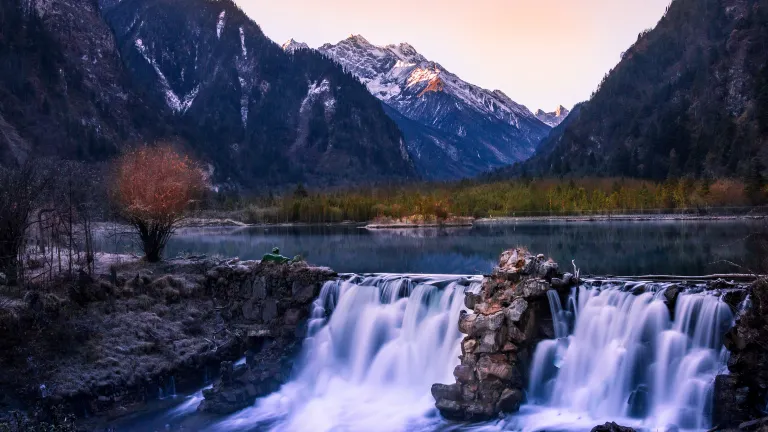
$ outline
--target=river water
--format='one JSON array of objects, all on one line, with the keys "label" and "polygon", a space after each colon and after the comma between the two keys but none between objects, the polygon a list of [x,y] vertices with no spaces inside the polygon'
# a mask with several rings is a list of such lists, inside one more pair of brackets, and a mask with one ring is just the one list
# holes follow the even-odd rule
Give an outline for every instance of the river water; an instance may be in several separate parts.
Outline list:
[{"label": "river water", "polygon": [[764,240],[757,234],[763,222],[734,221],[604,222],[539,222],[442,229],[367,230],[354,226],[260,227],[240,229],[220,228],[182,230],[170,241],[166,255],[171,257],[186,253],[216,255],[224,257],[238,256],[242,259],[257,259],[277,245],[286,256],[301,255],[311,263],[330,267],[338,272],[355,273],[485,274],[491,271],[502,251],[512,247],[523,246],[536,253],[543,253],[564,266],[571,267],[571,260],[575,260],[583,274],[604,275],[636,275],[659,274],[698,275],[726,272],[747,272],[724,261],[754,268]]}]

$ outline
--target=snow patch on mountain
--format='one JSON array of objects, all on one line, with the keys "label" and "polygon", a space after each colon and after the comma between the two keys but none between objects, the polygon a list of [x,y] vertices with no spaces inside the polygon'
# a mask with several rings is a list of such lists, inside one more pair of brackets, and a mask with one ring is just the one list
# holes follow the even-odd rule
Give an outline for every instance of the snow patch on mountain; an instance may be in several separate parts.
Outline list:
[{"label": "snow patch on mountain", "polygon": [[179,97],[172,89],[168,80],[161,70],[158,64],[149,54],[149,52],[142,39],[136,39],[134,45],[143,57],[154,69],[157,75],[166,100],[167,105],[175,112],[183,114],[190,108],[196,97],[199,91],[199,84],[186,95]]},{"label": "snow patch on mountain", "polygon": [[216,29],[217,29],[217,38],[221,39],[221,35],[225,27],[226,19],[226,12],[225,10],[220,13],[220,14],[218,18]]},{"label": "snow patch on mountain", "polygon": [[247,52],[245,40],[245,34],[243,26],[239,27],[240,40],[241,44],[241,51],[244,58],[247,59]]}]

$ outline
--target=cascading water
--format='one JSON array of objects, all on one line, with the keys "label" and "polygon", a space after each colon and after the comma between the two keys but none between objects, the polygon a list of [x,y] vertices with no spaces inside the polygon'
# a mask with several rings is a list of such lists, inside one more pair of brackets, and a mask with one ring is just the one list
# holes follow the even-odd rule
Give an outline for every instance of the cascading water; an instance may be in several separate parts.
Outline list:
[{"label": "cascading water", "polygon": [[[698,289],[679,293],[672,317],[663,298],[665,287],[654,283],[643,286],[645,293],[623,283],[614,283],[594,288],[587,284],[573,290],[568,300],[568,310],[563,312],[558,295],[549,294],[557,339],[539,342],[533,358],[528,391],[529,403],[508,426],[525,430],[562,429],[586,429],[605,421],[617,421],[630,426],[646,428],[663,428],[673,424],[682,429],[702,430],[709,427],[714,377],[725,364],[727,352],[722,346],[721,337],[733,322],[732,310],[717,296]],[[572,330],[564,337],[558,327]]]},{"label": "cascading water", "polygon": [[420,430],[440,420],[425,414],[434,412],[434,401],[430,393],[432,383],[453,381],[452,371],[458,363],[461,336],[457,327],[459,312],[463,308],[465,291],[480,290],[481,277],[439,276],[375,275],[366,277],[350,276],[346,280],[326,283],[315,303],[302,356],[297,362],[297,377],[276,393],[258,401],[254,407],[241,411],[211,428],[217,431],[243,430],[300,431],[387,431]]}]

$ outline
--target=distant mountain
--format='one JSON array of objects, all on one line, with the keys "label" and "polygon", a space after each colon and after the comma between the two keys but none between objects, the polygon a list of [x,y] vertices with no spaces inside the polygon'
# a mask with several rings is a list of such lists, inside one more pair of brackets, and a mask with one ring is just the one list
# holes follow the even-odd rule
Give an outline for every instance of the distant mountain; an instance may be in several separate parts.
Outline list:
[{"label": "distant mountain", "polygon": [[307,44],[302,42],[298,42],[291,38],[290,40],[286,42],[282,45],[282,49],[289,54],[293,54],[297,50],[303,49],[307,50],[311,48]]},{"label": "distant mountain", "polygon": [[571,112],[561,105],[556,108],[556,111],[547,113],[540,109],[536,111],[535,116],[544,123],[548,125],[553,128],[560,124],[569,114]]},{"label": "distant mountain", "polygon": [[745,176],[750,172],[768,166],[768,50],[768,0],[674,0],[656,27],[639,35],[637,40],[622,56],[621,62],[607,74],[597,90],[576,116],[570,114],[567,127],[557,128],[541,145],[538,155],[510,172],[547,175],[590,176],[596,175],[633,176],[656,179],[689,175],[700,177]]},{"label": "distant mountain", "polygon": [[125,147],[162,139],[177,141],[212,168],[216,183],[252,189],[301,182],[315,186],[401,181],[418,177],[400,130],[361,83],[337,64],[312,50],[296,49],[290,55],[264,36],[260,28],[229,0],[100,0],[7,0],[0,3],[0,164],[16,164],[30,155],[54,156],[90,161],[106,160]]},{"label": "distant mountain", "polygon": [[365,84],[370,92],[397,114],[391,116],[405,134],[408,150],[420,172],[432,179],[452,179],[471,176],[490,169],[526,159],[532,155],[540,141],[549,133],[550,127],[541,122],[524,106],[518,104],[500,91],[489,91],[464,81],[437,63],[426,59],[407,43],[382,47],[373,45],[361,36],[355,35],[335,44],[325,44],[317,50],[336,61]]}]

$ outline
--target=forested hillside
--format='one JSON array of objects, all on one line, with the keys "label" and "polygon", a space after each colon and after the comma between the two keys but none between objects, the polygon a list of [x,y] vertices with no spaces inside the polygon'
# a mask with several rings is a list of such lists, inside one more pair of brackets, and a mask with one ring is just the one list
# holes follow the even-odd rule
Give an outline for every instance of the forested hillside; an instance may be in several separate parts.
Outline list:
[{"label": "forested hillside", "polygon": [[766,144],[768,132],[768,0],[674,0],[656,27],[639,35],[637,42],[623,54],[621,62],[607,74],[590,100],[570,116],[566,126],[555,130],[540,146],[536,156],[513,169],[505,170],[500,175],[630,176],[657,179],[689,175],[701,178],[742,177],[761,172],[768,163]]}]

